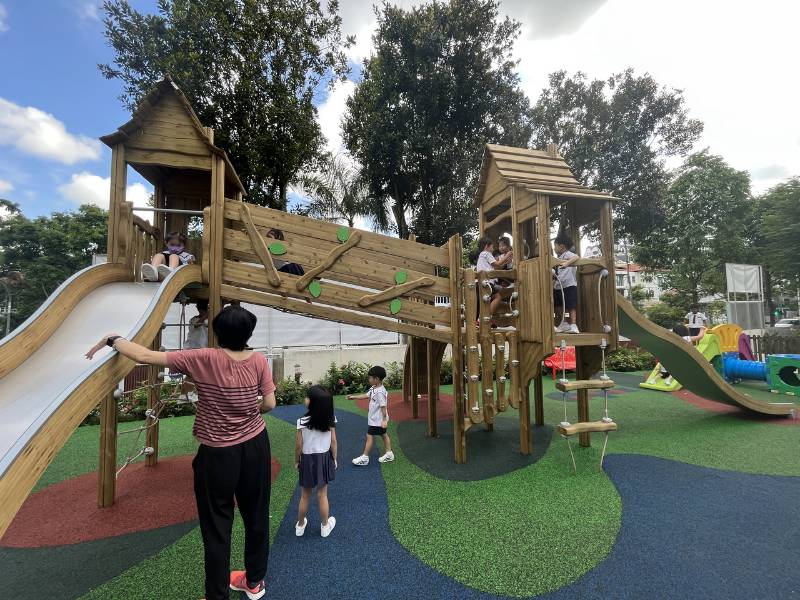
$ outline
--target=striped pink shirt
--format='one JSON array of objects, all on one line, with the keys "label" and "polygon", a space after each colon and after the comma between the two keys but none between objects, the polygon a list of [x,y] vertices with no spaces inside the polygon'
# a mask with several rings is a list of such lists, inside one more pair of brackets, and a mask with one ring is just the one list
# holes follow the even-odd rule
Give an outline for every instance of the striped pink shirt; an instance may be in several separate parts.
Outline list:
[{"label": "striped pink shirt", "polygon": [[167,363],[171,371],[188,375],[195,383],[199,398],[193,432],[196,439],[204,445],[218,447],[231,446],[253,439],[264,430],[265,425],[260,413],[258,395],[266,396],[276,390],[267,359],[261,354],[255,352],[246,360],[234,360],[222,349],[205,348],[171,352],[167,352]]}]

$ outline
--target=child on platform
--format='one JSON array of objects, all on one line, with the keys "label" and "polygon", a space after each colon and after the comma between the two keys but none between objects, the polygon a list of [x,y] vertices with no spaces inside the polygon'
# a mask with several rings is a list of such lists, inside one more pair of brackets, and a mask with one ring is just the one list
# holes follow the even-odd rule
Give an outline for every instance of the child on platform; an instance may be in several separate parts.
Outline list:
[{"label": "child on platform", "polygon": [[559,333],[580,333],[577,324],[577,290],[576,267],[570,266],[579,260],[579,256],[570,250],[573,246],[572,239],[563,234],[559,234],[554,241],[554,251],[557,258],[567,262],[557,267],[553,285],[554,306],[556,315],[555,320],[558,324],[554,330]]},{"label": "child on platform", "polygon": [[197,300],[196,307],[199,313],[190,319],[188,327],[188,332],[184,344],[184,349],[191,349],[204,348],[208,347],[208,300]]},{"label": "child on platform", "polygon": [[388,393],[382,382],[386,376],[385,368],[378,366],[372,366],[368,372],[368,381],[372,387],[367,393],[347,396],[348,400],[369,399],[368,412],[368,427],[363,454],[353,459],[352,463],[357,466],[365,466],[369,464],[369,456],[373,443],[373,437],[382,437],[385,448],[385,454],[379,457],[379,462],[384,463],[392,462],[395,458],[391,448],[391,442],[387,430],[389,418],[387,409],[388,401]]},{"label": "child on platform", "polygon": [[[481,250],[477,260],[476,267],[476,272],[489,271],[503,269],[511,262],[512,257],[510,252],[495,259],[494,252],[494,245],[491,239],[486,236],[478,240],[478,246]],[[490,313],[494,314],[502,300],[499,293],[501,286],[497,278],[486,279],[490,286]],[[477,288],[478,302],[480,303],[484,294],[485,285]]]},{"label": "child on platform", "polygon": [[166,250],[152,256],[151,263],[143,263],[141,269],[143,281],[147,281],[156,282],[169,276],[173,269],[186,264],[193,264],[196,258],[190,253],[186,251],[185,246],[187,240],[186,236],[179,232],[175,231],[168,234],[165,239]]},{"label": "child on platform", "polygon": [[307,523],[306,517],[313,489],[317,488],[317,497],[321,523],[321,537],[328,537],[336,524],[336,518],[329,515],[329,506],[327,494],[327,485],[334,480],[337,466],[337,444],[333,398],[330,392],[322,386],[311,386],[304,401],[308,412],[297,420],[297,426],[295,454],[301,492],[295,529],[296,536],[300,537],[304,534]]}]

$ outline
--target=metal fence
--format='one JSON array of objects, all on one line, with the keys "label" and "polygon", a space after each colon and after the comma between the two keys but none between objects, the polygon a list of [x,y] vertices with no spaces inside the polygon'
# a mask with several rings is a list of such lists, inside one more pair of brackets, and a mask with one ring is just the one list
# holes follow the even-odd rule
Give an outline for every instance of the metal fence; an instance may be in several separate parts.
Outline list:
[{"label": "metal fence", "polygon": [[800,354],[800,336],[764,335],[749,335],[750,342],[753,353],[756,359],[761,361],[765,361],[767,355],[776,354]]}]

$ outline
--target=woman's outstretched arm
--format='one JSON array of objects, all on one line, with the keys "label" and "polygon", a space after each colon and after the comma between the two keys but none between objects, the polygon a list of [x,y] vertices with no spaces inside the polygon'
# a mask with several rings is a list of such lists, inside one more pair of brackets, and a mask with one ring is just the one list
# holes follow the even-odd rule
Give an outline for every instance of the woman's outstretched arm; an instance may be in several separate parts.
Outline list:
[{"label": "woman's outstretched arm", "polygon": [[162,352],[151,350],[139,344],[129,341],[112,333],[104,336],[85,354],[86,358],[91,360],[95,354],[107,344],[107,338],[116,337],[113,344],[113,348],[121,354],[141,364],[146,364],[160,366],[167,366],[167,361],[166,352]]}]

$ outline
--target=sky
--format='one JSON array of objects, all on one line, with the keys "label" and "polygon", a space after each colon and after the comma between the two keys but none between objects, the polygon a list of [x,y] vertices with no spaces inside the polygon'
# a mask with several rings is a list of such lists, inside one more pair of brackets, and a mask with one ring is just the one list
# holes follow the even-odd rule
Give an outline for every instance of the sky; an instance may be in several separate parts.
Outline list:
[{"label": "sky", "polygon": [[[760,192],[789,176],[800,175],[800,120],[797,109],[800,81],[794,74],[797,55],[795,27],[800,20],[800,3],[776,0],[749,2],[730,0],[502,0],[500,9],[521,22],[524,30],[515,47],[522,87],[534,103],[553,70],[581,71],[601,79],[632,66],[638,73],[649,72],[660,84],[683,90],[691,116],[705,122],[705,131],[696,149],[709,148],[733,166],[751,173],[754,191]],[[96,139],[113,131],[130,117],[118,99],[121,83],[103,79],[95,65],[114,59],[104,37],[98,0],[0,0],[0,197],[19,203],[25,215],[32,216],[73,209],[85,202],[108,206],[110,151]],[[357,35],[357,42],[347,53],[353,67],[352,78],[319,97],[318,116],[330,150],[341,149],[339,125],[347,97],[353,92],[363,59],[369,56],[375,20],[366,0],[340,0],[344,32]],[[129,178],[129,198],[136,204],[145,203],[149,190],[133,173]],[[141,11],[154,11],[155,0],[130,0]],[[417,3],[407,0],[394,2],[407,9]]]}]

